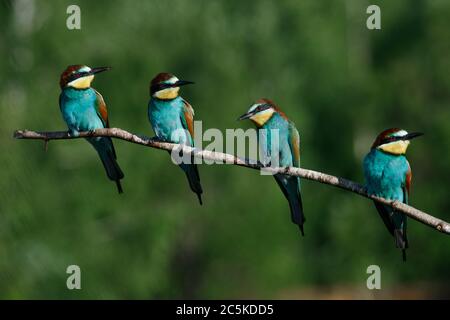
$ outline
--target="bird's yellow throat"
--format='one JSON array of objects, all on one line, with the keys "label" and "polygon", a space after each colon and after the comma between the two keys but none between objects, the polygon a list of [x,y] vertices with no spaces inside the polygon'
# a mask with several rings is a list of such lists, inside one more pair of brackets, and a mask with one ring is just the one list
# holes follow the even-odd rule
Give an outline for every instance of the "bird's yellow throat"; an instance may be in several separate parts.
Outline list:
[{"label": "bird's yellow throat", "polygon": [[399,140],[401,141],[397,141],[389,143],[384,144],[378,147],[381,150],[388,153],[396,155],[401,155],[406,153],[408,147],[410,142],[407,140]]},{"label": "bird's yellow throat", "polygon": [[74,88],[79,89],[85,89],[89,88],[94,78],[94,75],[88,75],[90,76],[83,77],[70,82],[68,85]]},{"label": "bird's yellow throat", "polygon": [[163,90],[157,91],[154,95],[155,97],[159,99],[166,100],[174,99],[178,96],[179,88],[180,87],[176,87],[172,88],[168,88]]},{"label": "bird's yellow throat", "polygon": [[272,116],[274,112],[272,109],[267,109],[267,110],[257,113],[251,117],[250,116],[250,120],[251,120],[259,127],[263,126]]}]

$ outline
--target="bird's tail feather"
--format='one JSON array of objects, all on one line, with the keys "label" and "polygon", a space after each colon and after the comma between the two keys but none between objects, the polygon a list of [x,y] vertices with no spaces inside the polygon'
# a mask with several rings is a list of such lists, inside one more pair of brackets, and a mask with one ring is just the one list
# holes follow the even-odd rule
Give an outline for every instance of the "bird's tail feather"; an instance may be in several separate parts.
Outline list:
[{"label": "bird's tail feather", "polygon": [[405,215],[395,211],[390,207],[374,201],[376,207],[378,212],[389,232],[391,233],[395,240],[396,247],[402,250],[402,255],[403,261],[406,261],[406,250],[408,247],[408,241],[406,231],[406,225],[407,221]]},{"label": "bird's tail feather", "polygon": [[201,196],[203,192],[202,187],[200,182],[200,178],[197,166],[196,164],[180,164],[180,166],[183,170],[185,173],[189,183],[189,185],[192,191],[197,194],[197,195],[200,205],[202,205],[202,198]]},{"label": "bird's tail feather", "polygon": [[285,177],[282,175],[275,175],[275,179],[283,193],[288,201],[291,213],[291,219],[293,223],[298,225],[301,232],[302,236],[304,236],[304,230],[303,225],[306,220],[303,211],[302,199],[298,185],[298,181],[297,178]]},{"label": "bird's tail feather", "polygon": [[123,193],[123,191],[120,180],[124,178],[124,175],[122,171],[117,162],[116,157],[112,143],[109,138],[103,138],[106,140],[100,140],[93,143],[93,144],[99,155],[106,172],[109,179],[116,182],[118,193]]},{"label": "bird's tail feather", "polygon": [[[185,173],[189,183],[189,185],[192,191],[197,194],[198,199],[201,206],[203,204],[202,200],[202,196],[201,196],[203,192],[200,180],[199,172],[197,166],[194,161],[194,156],[192,155],[190,164],[184,163],[180,163],[179,166]],[[180,156],[184,156],[183,155],[182,151]],[[170,150],[168,154],[171,154]]]},{"label": "bird's tail feather", "polygon": [[402,251],[402,255],[403,261],[406,261],[406,250],[408,247],[408,242],[406,236],[406,234],[400,229],[395,229],[394,231],[394,235],[395,239],[396,247],[401,249]]},{"label": "bird's tail feather", "polygon": [[302,236],[304,236],[304,230],[303,225],[305,222],[305,218],[303,213],[303,209],[301,196],[299,192],[297,195],[289,195],[288,201],[289,203],[291,214],[291,219],[293,223],[298,225],[301,232]]}]

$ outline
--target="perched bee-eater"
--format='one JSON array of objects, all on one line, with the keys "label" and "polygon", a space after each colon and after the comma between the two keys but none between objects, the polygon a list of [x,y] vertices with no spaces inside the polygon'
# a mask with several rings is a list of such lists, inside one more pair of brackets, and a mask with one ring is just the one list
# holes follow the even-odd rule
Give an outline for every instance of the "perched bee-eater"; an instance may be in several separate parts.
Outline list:
[{"label": "perched bee-eater", "polygon": [[[258,134],[260,147],[264,158],[271,159],[273,150],[278,151],[279,157],[279,165],[283,167],[300,167],[300,141],[299,134],[295,126],[279,108],[271,101],[267,99],[260,99],[250,107],[247,113],[241,116],[238,120],[250,119],[256,126],[259,133],[261,129],[266,129],[264,134]],[[291,214],[291,219],[293,223],[298,225],[303,236],[304,234],[303,225],[305,221],[300,190],[300,178],[283,174],[276,174],[274,177],[289,203]],[[272,141],[271,130],[278,130],[278,141]],[[272,142],[277,143],[277,147],[272,147]]]},{"label": "perched bee-eater", "polygon": [[[194,83],[190,81],[179,80],[176,76],[169,73],[160,73],[150,82],[150,100],[148,106],[148,118],[158,139],[172,143],[176,143],[193,147],[194,145],[194,110],[190,104],[179,95],[179,91],[181,86]],[[191,190],[197,194],[200,204],[202,204],[202,200],[201,196],[203,192],[200,182],[200,178],[197,166],[194,162],[191,156],[191,162],[179,164],[180,168],[184,171],[187,177]]]},{"label": "perched bee-eater", "polygon": [[[366,186],[368,193],[390,200],[397,200],[408,205],[412,175],[410,166],[405,156],[406,151],[412,139],[422,135],[422,133],[408,133],[407,131],[396,128],[391,128],[380,133],[373,144],[371,150],[366,156],[364,160],[364,169],[366,182]],[[407,219],[406,215],[400,212],[396,212],[393,208],[374,201],[377,210],[388,230],[395,239],[396,247],[402,249],[403,260],[406,261],[406,249],[408,248],[407,229]]]},{"label": "perched bee-eater", "polygon": [[[61,74],[60,81],[61,92],[59,100],[60,108],[64,119],[68,126],[71,135],[76,136],[82,131],[89,131],[102,128],[109,128],[108,114],[105,102],[101,94],[91,87],[95,74],[108,70],[108,67],[91,68],[84,65],[71,65]],[[117,188],[119,193],[123,192],[120,181],[124,176],[116,160],[116,153],[111,138],[107,137],[94,137],[85,139],[96,149],[100,157],[109,179],[116,182]]]}]

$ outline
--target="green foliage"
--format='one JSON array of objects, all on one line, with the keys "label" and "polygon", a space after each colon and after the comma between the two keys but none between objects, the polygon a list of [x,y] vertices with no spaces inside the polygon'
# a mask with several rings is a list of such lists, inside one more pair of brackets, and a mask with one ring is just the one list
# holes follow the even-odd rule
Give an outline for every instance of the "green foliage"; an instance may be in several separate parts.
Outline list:
[{"label": "green foliage", "polygon": [[[450,174],[450,75],[449,71],[450,1],[376,1],[382,8],[382,30],[373,31],[366,29],[365,1],[185,1],[86,1],[78,1],[82,15],[82,29],[71,31],[66,28],[66,8],[74,1],[6,1],[0,11],[0,50],[5,54],[0,61],[0,298],[277,298],[308,287],[347,285],[365,288],[367,265],[378,264],[382,270],[383,288],[424,283],[447,285],[450,280],[450,254],[447,237],[412,220],[409,224],[410,250],[405,264],[371,202],[355,195],[312,182],[302,182],[306,222],[304,239],[290,221],[288,205],[273,179],[240,167],[200,165],[205,204],[200,208],[183,175],[163,152],[115,140],[119,163],[125,172],[124,195],[117,195],[115,185],[108,181],[94,149],[82,140],[51,142],[47,153],[40,142],[13,140],[14,129],[66,130],[58,107],[59,75],[68,64],[109,65],[113,70],[98,76],[93,84],[104,96],[109,109],[111,125],[144,135],[153,135],[147,119],[148,83],[157,72],[168,71],[197,84],[182,89],[182,95],[195,106],[196,118],[203,120],[203,128],[226,129],[251,125],[234,121],[259,97],[273,98],[296,124],[302,138],[302,166],[362,182],[362,159],[378,132],[393,126],[427,133],[412,143],[408,154],[414,175],[411,204],[446,220],[450,220],[449,180]],[[82,291],[67,291],[65,270],[70,263],[82,267]]]}]

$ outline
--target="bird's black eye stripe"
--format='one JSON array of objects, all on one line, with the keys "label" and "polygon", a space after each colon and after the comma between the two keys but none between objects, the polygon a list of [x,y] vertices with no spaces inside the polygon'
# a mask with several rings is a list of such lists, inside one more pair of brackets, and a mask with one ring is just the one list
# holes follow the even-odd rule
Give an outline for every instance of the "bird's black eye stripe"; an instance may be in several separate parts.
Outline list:
[{"label": "bird's black eye stripe", "polygon": [[381,142],[381,144],[384,144],[400,140],[402,140],[402,137],[386,137],[388,138],[384,138]]},{"label": "bird's black eye stripe", "polygon": [[161,89],[165,89],[170,88],[175,86],[175,84],[163,83],[161,85]]},{"label": "bird's black eye stripe", "polygon": [[268,104],[260,104],[262,105],[258,105],[256,109],[256,113],[257,112],[263,111],[270,108],[271,106]]},{"label": "bird's black eye stripe", "polygon": [[151,90],[152,94],[158,91],[172,87],[172,84],[164,83],[157,83],[159,84],[155,84],[151,86]]},{"label": "bird's black eye stripe", "polygon": [[77,79],[90,75],[90,73],[86,72],[82,72],[78,73],[75,73],[69,76],[68,81],[69,82],[71,82]]}]

